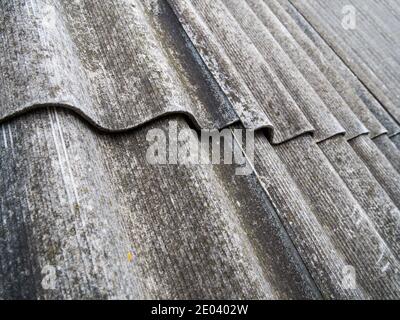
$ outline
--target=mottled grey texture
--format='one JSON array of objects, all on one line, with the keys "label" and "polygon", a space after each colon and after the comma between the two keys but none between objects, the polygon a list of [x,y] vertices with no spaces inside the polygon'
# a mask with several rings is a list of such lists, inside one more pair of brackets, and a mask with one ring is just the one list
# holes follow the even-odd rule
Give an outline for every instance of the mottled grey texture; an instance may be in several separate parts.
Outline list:
[{"label": "mottled grey texture", "polygon": [[[309,24],[290,4],[287,0],[275,1],[251,0],[252,7],[258,14],[260,18],[264,17],[268,7],[275,14],[276,18],[271,17],[271,20],[263,19],[271,28],[275,25],[276,33],[281,40],[281,44],[292,56],[296,64],[308,78],[322,97],[326,96],[328,100],[335,99],[336,104],[326,103],[332,112],[336,112],[335,107],[339,105],[340,114],[336,115],[346,130],[351,130],[347,134],[348,139],[354,137],[361,131],[353,130],[358,127],[353,115],[342,109],[350,108],[370,131],[372,138],[386,132],[384,125],[388,123],[396,128],[387,128],[387,130],[400,131],[397,124],[393,124],[394,120],[386,112],[365,89],[354,75],[334,52]],[[280,24],[273,22],[279,19]],[[364,96],[368,102],[362,101]],[[342,100],[340,104],[338,93]],[[358,89],[363,95],[357,93]]]},{"label": "mottled grey texture", "polygon": [[[0,299],[348,299],[400,299],[399,223],[400,215],[399,126],[395,119],[393,96],[377,87],[376,76],[394,88],[398,54],[388,51],[395,42],[391,35],[384,39],[381,32],[398,21],[387,9],[399,12],[399,6],[391,1],[377,11],[376,21],[364,17],[352,52],[362,64],[349,63],[347,52],[337,52],[331,42],[335,30],[320,32],[323,25],[310,24],[288,0],[123,0],[119,1],[13,0],[0,3]],[[167,136],[175,123],[179,130],[194,128],[229,128],[235,135],[233,146],[236,154],[248,156],[249,176],[237,176],[238,165],[170,164],[149,164],[146,155],[151,143],[145,138],[150,129],[161,129]],[[388,63],[369,80],[358,72],[371,63],[376,71],[379,58],[354,53],[365,45],[359,41],[375,26],[380,30],[371,36],[383,45],[378,50],[394,68],[382,79]],[[256,129],[254,159],[245,145],[239,147],[238,127]],[[189,131],[188,140],[177,143],[184,147],[199,143],[200,132]],[[356,283],[351,288],[344,280],[348,266],[355,268]],[[46,288],[49,267],[55,270],[55,288]],[[379,14],[390,14],[386,25]],[[331,6],[337,9],[344,4],[342,0]],[[344,38],[348,43],[353,35],[347,33]],[[337,11],[327,23],[337,20]]]},{"label": "mottled grey texture", "polygon": [[[238,20],[243,21],[243,26],[249,33],[261,52],[270,53],[270,61],[276,72],[281,79],[288,79],[292,78],[296,81],[285,80],[292,95],[300,102],[305,100],[297,96],[304,96],[304,92],[308,92],[309,100],[305,105],[309,105],[305,112],[318,130],[329,132],[328,126],[332,121],[331,119],[333,115],[346,131],[346,136],[350,139],[361,134],[369,133],[367,129],[359,119],[355,116],[350,108],[306,53],[298,44],[290,33],[264,2],[260,0],[254,0],[240,1],[224,0],[225,3],[229,3],[229,8],[235,11]],[[283,21],[291,23],[290,17],[284,16]],[[271,6],[278,4],[272,1]],[[319,134],[324,137],[333,135],[324,135]],[[319,141],[318,137],[314,137]]]},{"label": "mottled grey texture", "polygon": [[[334,105],[332,108],[340,113],[341,108],[332,97],[323,101],[303,75],[298,69],[300,62],[296,59],[297,63],[293,62],[286,50],[282,48],[269,31],[245,2],[238,0],[220,0],[228,10],[227,14],[231,14],[236,20],[238,24],[245,32],[256,48],[261,54],[265,61],[283,84],[288,92],[293,98],[316,130],[314,136],[317,141],[321,141],[342,132],[345,128],[341,127],[339,122],[329,110],[325,103]],[[355,120],[352,126],[357,127],[349,131],[350,135],[369,132],[355,116]],[[351,120],[351,110],[350,113],[346,118]],[[307,91],[307,95],[303,94]]]},{"label": "mottled grey texture", "polygon": [[391,141],[396,145],[397,149],[399,149],[400,151],[400,134],[396,134],[398,135],[395,135],[391,137]]},{"label": "mottled grey texture", "polygon": [[367,166],[371,172],[386,191],[396,205],[396,206],[400,208],[400,175],[384,155],[374,143],[373,141],[366,136],[362,136],[350,141],[352,147]]},{"label": "mottled grey texture", "polygon": [[328,159],[352,193],[374,225],[379,233],[392,250],[396,257],[400,257],[400,211],[392,201],[383,188],[378,182],[352,148],[342,137],[337,137],[318,144]]},{"label": "mottled grey texture", "polygon": [[302,191],[310,201],[313,211],[316,215],[318,220],[330,237],[337,248],[344,256],[349,264],[353,265],[357,269],[358,280],[363,289],[373,298],[400,298],[400,267],[399,262],[385,242],[378,233],[370,219],[319,148],[310,137],[305,136],[276,147],[277,152]]},{"label": "mottled grey texture", "polygon": [[270,118],[274,127],[273,142],[280,143],[307,132],[315,130],[297,104],[285,88],[282,82],[272,70],[270,65],[265,61],[262,55],[221,2],[222,1],[202,1],[168,0],[193,43],[215,77],[224,91],[230,93],[230,89],[237,92],[236,88],[245,93],[244,97],[250,96],[258,102],[251,106],[260,107]]},{"label": "mottled grey texture", "polygon": [[380,150],[385,156],[396,170],[400,173],[400,151],[387,135],[382,135],[373,139],[374,142]]},{"label": "mottled grey texture", "polygon": [[[1,89],[0,96],[0,119],[4,119],[28,109],[43,105],[58,105],[72,108],[98,127],[108,131],[123,130],[138,126],[157,117],[172,113],[183,113],[189,115],[198,126],[209,128],[221,128],[239,119],[236,111],[219,91],[218,86],[195,52],[170,8],[161,1],[156,12],[146,1],[133,0],[111,1],[103,3],[97,1],[18,0],[14,1],[2,1],[0,5],[0,57]],[[252,118],[245,123],[260,126],[271,126],[265,115],[257,121]]]},{"label": "mottled grey texture", "polygon": [[[399,104],[400,90],[397,84],[400,74],[399,53],[400,44],[398,35],[400,29],[399,6],[396,0],[381,1],[367,0],[339,0],[335,1],[317,0],[289,0],[314,27],[364,84],[377,98],[391,115],[399,122],[400,118],[400,111]],[[356,11],[356,29],[348,30],[342,27],[343,9],[346,5],[353,5]]]},{"label": "mottled grey texture", "polygon": [[[235,177],[234,167],[149,165],[145,156],[149,144],[146,140],[147,131],[152,128],[168,129],[168,120],[159,121],[135,133],[112,135],[99,134],[72,114],[56,111],[51,108],[0,126],[1,173],[0,181],[2,228],[0,241],[1,271],[0,296],[7,298],[152,298],[162,299],[211,298],[318,298],[318,292],[262,189],[253,176]],[[56,290],[42,290],[40,270],[47,264],[57,267]],[[184,120],[177,118],[179,128],[189,128]],[[128,252],[133,252],[133,262],[128,262]]]},{"label": "mottled grey texture", "polygon": [[291,175],[284,163],[279,158],[274,148],[262,134],[256,135],[255,158],[255,167],[260,180],[262,183],[285,227],[303,258],[307,267],[320,289],[324,297],[328,299],[352,299],[369,298],[358,281],[357,287],[352,290],[344,287],[342,281],[344,267],[348,264],[348,261],[336,247],[316,215],[307,196],[301,191],[299,186]]}]

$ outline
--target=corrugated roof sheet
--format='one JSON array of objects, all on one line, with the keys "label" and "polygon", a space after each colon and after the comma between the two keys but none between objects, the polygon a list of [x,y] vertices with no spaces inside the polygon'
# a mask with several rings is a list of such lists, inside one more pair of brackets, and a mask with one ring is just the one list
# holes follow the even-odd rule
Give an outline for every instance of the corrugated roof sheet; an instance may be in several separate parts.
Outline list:
[{"label": "corrugated roof sheet", "polygon": [[[399,224],[400,212],[399,101],[395,82],[398,63],[396,39],[399,5],[393,0],[380,5],[372,1],[216,0],[133,0],[110,1],[14,0],[0,3],[0,298],[61,299],[85,298],[158,299],[311,299],[400,298]],[[200,129],[228,129],[236,139],[231,146],[224,147],[245,156],[252,170],[250,175],[236,175],[237,164],[150,164],[146,156],[150,144],[147,134],[156,128],[176,136],[182,129],[192,129],[185,142],[195,146],[200,140]],[[351,3],[357,10],[357,28],[349,32],[340,27],[342,7]],[[254,159],[242,144],[237,129],[255,129]],[[349,286],[345,278],[350,267],[355,273],[356,282]],[[168,149],[178,147],[168,139]]]},{"label": "corrugated roof sheet", "polygon": [[[398,105],[399,90],[395,83],[399,75],[399,64],[398,60],[399,48],[399,41],[397,36],[399,29],[398,3],[394,0],[386,1],[382,4],[376,1],[353,0],[348,2],[341,0],[328,5],[322,0],[312,0],[308,1],[290,0],[293,4],[309,21],[337,53],[376,97],[383,103],[385,107],[396,120],[400,122],[400,117]],[[356,25],[362,32],[353,33],[341,27],[343,16],[343,8],[350,5],[357,11]]]}]

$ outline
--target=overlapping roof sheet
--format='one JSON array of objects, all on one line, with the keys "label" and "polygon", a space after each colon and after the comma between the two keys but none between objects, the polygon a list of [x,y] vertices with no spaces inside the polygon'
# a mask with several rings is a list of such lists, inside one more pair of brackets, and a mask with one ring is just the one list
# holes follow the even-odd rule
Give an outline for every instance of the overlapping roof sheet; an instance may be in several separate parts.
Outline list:
[{"label": "overlapping roof sheet", "polygon": [[[306,0],[125,0],[115,1],[11,0],[0,3],[0,298],[63,299],[81,298],[180,299],[198,298],[307,299],[400,298],[400,156],[399,97],[396,90],[399,59],[396,32],[400,28],[397,2]],[[168,134],[190,128],[190,144],[199,142],[201,129],[229,129],[235,137],[232,149],[242,151],[253,171],[248,175],[236,175],[237,165],[150,164],[146,155],[149,148],[148,133],[157,128]],[[342,7],[350,3],[357,11],[357,27],[352,31],[341,28]],[[241,144],[237,129],[255,129],[254,158]],[[355,271],[355,283],[346,283],[347,269]]]}]

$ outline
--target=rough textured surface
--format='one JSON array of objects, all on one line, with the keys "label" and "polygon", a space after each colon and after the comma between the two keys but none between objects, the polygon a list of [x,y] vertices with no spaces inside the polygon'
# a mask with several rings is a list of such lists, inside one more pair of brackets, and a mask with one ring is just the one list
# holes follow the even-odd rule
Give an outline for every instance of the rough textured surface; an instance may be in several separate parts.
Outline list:
[{"label": "rough textured surface", "polygon": [[[346,135],[349,139],[368,132],[362,123],[352,112],[346,103],[299,45],[265,3],[258,1],[245,1],[229,1],[224,1],[240,22],[244,30],[246,30],[260,52],[264,53],[265,58],[274,68],[280,79],[282,79],[292,94],[301,105],[315,127],[327,133],[321,134],[321,138],[316,137],[317,142],[336,133],[327,127],[331,120],[333,114],[346,131]],[[308,92],[308,101],[304,101],[304,92]],[[271,2],[272,6],[276,2]]]},{"label": "rough textured surface", "polygon": [[[2,82],[0,118],[6,118],[36,106],[56,104],[74,109],[97,126],[105,130],[122,130],[134,127],[160,116],[174,112],[189,114],[199,126],[209,128],[220,128],[237,120],[237,113],[217,89],[217,85],[199,59],[170,9],[164,5],[157,14],[148,12],[152,8],[138,1],[125,0],[101,4],[97,1],[76,1],[41,0],[27,1],[3,1],[0,6],[1,45],[0,71],[3,75]],[[270,126],[265,114],[261,119],[250,119],[246,122],[260,126]]]},{"label": "rough textured surface", "polygon": [[277,151],[280,157],[285,164],[304,194],[311,199],[317,218],[325,230],[331,237],[335,245],[343,254],[349,263],[357,268],[360,283],[373,298],[377,299],[383,294],[387,297],[394,298],[399,295],[399,285],[398,278],[399,268],[398,261],[378,233],[365,212],[348,189],[314,142],[308,137],[302,137],[277,147]]},{"label": "rough textured surface", "polygon": [[[270,118],[274,127],[273,142],[280,143],[314,129],[301,110],[298,105],[287,91],[282,82],[276,75],[244,31],[228,11],[221,1],[191,1],[179,0],[177,1],[169,1],[204,61],[208,61],[210,70],[214,70],[215,78],[220,78],[219,73],[233,75],[237,81],[251,90],[252,95]],[[224,78],[220,83],[221,88],[229,86]],[[236,69],[236,74],[228,71]],[[339,127],[335,133],[343,130]],[[336,123],[332,123],[334,131]],[[294,125],[288,126],[288,122]],[[223,25],[219,21],[224,21]]]},{"label": "rough textured surface", "polygon": [[360,81],[354,74],[329,45],[297,10],[292,6],[288,0],[280,0],[279,5],[274,1],[269,2],[271,7],[284,24],[299,44],[306,52],[346,102],[353,111],[365,124],[371,132],[371,137],[377,136],[385,132],[382,128],[382,124],[391,136],[400,131],[399,125]]},{"label": "rough textured surface", "polygon": [[374,143],[377,145],[380,150],[390,162],[395,169],[400,173],[400,150],[396,147],[395,143],[390,140],[387,135],[383,135],[374,139]]},{"label": "rough textured surface", "polygon": [[[123,0],[119,1],[9,0],[0,3],[0,299],[400,299],[400,169],[400,135],[397,86],[399,53],[394,33],[400,26],[400,6],[393,0],[381,5],[374,1],[216,0]],[[197,145],[202,129],[226,129],[236,137],[231,146],[221,142],[218,146],[243,158],[243,164],[180,164],[168,153],[169,164],[151,164],[146,156],[151,144],[147,134],[156,128],[166,133],[166,150]],[[341,8],[349,2],[359,9],[357,29],[346,33],[340,26]],[[236,129],[255,128],[254,156]],[[251,169],[248,175],[237,175],[237,168],[245,165]],[[349,284],[347,270],[355,271]],[[185,133],[179,142],[170,139]],[[200,158],[209,157],[208,150]]]},{"label": "rough textured surface", "polygon": [[[168,129],[169,121],[157,122],[136,133],[115,136],[99,135],[73,115],[51,109],[23,117],[11,126],[2,126],[0,130],[7,130],[7,139],[1,141],[2,193],[2,233],[1,244],[2,296],[18,298],[76,298],[80,297],[185,298],[316,298],[319,294],[300,258],[283,229],[268,199],[253,176],[235,178],[233,167],[189,166],[157,166],[148,164],[145,156],[147,131],[153,128]],[[57,289],[54,296],[41,291],[31,292],[32,282],[40,278],[40,270],[46,265],[57,266]],[[178,129],[188,128],[183,119],[171,119],[179,124]],[[126,254],[134,251],[134,260],[129,265]],[[22,199],[16,207],[14,199]],[[21,287],[15,286],[17,280]]]},{"label": "rough textured surface", "polygon": [[391,164],[384,155],[379,149],[372,141],[372,140],[365,136],[363,136],[358,138],[351,141],[350,143],[356,152],[359,156],[365,163],[371,172],[386,191],[392,199],[393,202],[400,208],[400,175]]},{"label": "rough textured surface", "polygon": [[[399,102],[400,92],[396,82],[400,75],[399,54],[399,40],[397,36],[400,26],[398,2],[394,0],[385,1],[381,3],[373,0],[342,0],[336,1],[312,0],[308,1],[290,0],[294,5],[311,23],[335,51],[346,63],[366,86],[381,102],[387,110],[396,120],[400,122],[400,115]],[[350,32],[341,26],[343,17],[343,7],[350,5],[354,7],[356,14],[356,28]]]},{"label": "rough textured surface", "polygon": [[400,227],[399,229],[400,212],[382,187],[370,172],[367,167],[354,151],[348,143],[340,137],[325,141],[319,145],[328,159],[352,193],[374,225],[377,230],[385,241],[391,248],[394,254],[398,257],[400,256],[399,237]]}]

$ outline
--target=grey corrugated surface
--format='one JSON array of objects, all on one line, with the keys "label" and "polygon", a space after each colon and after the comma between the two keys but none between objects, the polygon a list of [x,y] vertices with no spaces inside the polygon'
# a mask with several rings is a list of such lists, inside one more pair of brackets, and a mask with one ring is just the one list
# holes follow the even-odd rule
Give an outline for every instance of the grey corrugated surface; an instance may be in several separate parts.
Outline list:
[{"label": "grey corrugated surface", "polygon": [[[398,125],[369,91],[344,63],[301,15],[288,1],[246,0],[132,0],[97,2],[89,0],[77,2],[57,0],[14,0],[0,4],[0,52],[0,144],[0,298],[87,298],[176,299],[199,298],[309,299],[400,298],[398,231],[400,188],[397,141]],[[200,128],[265,128],[255,133],[255,156],[250,176],[236,176],[236,165],[151,165],[146,159],[148,130],[157,128],[167,131],[176,123],[179,129]],[[48,267],[56,266],[55,289],[46,289],[42,283]],[[345,281],[347,267],[355,268],[356,283],[349,288]],[[191,144],[199,141],[198,133],[190,132]]]},{"label": "grey corrugated surface", "polygon": [[[280,47],[271,52],[273,58],[279,57],[283,63],[275,63],[277,74],[290,74],[293,76],[297,75],[296,83],[301,89],[300,94],[302,95],[306,91],[319,96],[313,99],[314,103],[311,112],[311,118],[316,112],[322,120],[324,124],[317,123],[313,126],[320,128],[324,128],[330,117],[325,114],[330,111],[335,116],[346,131],[346,136],[350,139],[361,134],[367,133],[368,131],[361,121],[355,116],[349,107],[313,62],[297,43],[290,33],[269,8],[266,2],[258,0],[253,0],[245,2],[236,2],[229,7],[235,6],[239,16],[241,12],[246,18],[248,29],[253,30],[253,35],[257,35],[258,43],[260,49],[275,46]],[[284,16],[282,20],[289,24],[291,21],[290,17]],[[268,3],[272,6],[279,5],[273,1]],[[303,84],[306,79],[307,85]]]},{"label": "grey corrugated surface", "polygon": [[[306,80],[301,72],[297,69],[301,63],[297,59],[295,64],[290,58],[286,50],[282,49],[279,44],[247,4],[242,1],[227,0],[227,1],[222,0],[228,11],[234,17],[238,24],[245,32],[254,45],[284,85],[287,90],[297,103],[316,130],[314,138],[318,141],[324,140],[339,133],[343,130],[338,121],[329,111],[325,103],[332,105],[332,108],[341,114],[341,106],[336,104],[332,97],[323,101],[310,84]],[[351,123],[351,130],[346,130],[351,136],[365,133],[368,131],[357,118],[352,121],[351,113],[346,117]],[[304,92],[309,92],[305,96]]]},{"label": "grey corrugated surface", "polygon": [[[281,24],[281,28],[284,32],[276,33],[281,35],[281,45],[291,49],[285,49],[292,53],[297,66],[302,69],[304,74],[314,86],[319,94],[327,99],[327,105],[335,114],[346,129],[348,138],[355,137],[361,130],[353,130],[357,127],[357,122],[348,110],[350,107],[359,118],[370,131],[371,136],[376,136],[386,132],[385,128],[381,124],[368,109],[349,85],[336,70],[341,68],[345,74],[351,73],[342,62],[325,43],[308,25],[296,11],[292,10],[287,0],[279,2],[275,1],[268,1],[268,5],[274,13]],[[268,8],[265,1],[252,1],[254,9],[261,13]],[[267,24],[272,28],[271,23]],[[263,10],[259,9],[261,6]],[[311,36],[309,39],[307,35]]]},{"label": "grey corrugated surface", "polygon": [[280,159],[275,150],[267,140],[264,135],[260,134],[256,136],[255,157],[255,165],[259,178],[272,201],[285,227],[303,258],[310,272],[323,294],[325,298],[347,299],[352,298],[366,298],[368,297],[358,283],[356,289],[350,290],[344,287],[341,280],[343,272],[343,268],[347,265],[348,261],[338,250],[320,222],[311,206],[310,200],[304,195],[295,181],[288,171],[286,166]]},{"label": "grey corrugated surface", "polygon": [[[371,138],[384,133],[382,125],[385,127],[390,135],[400,132],[400,128],[398,124],[387,112],[375,98],[364,86],[354,74],[336,54],[328,44],[290,3],[288,0],[283,0],[278,3],[273,1],[269,2],[271,7],[280,18],[299,44],[308,54],[313,60],[342,97],[364,123],[371,132]],[[291,18],[286,15],[289,14]]]},{"label": "grey corrugated surface", "polygon": [[395,144],[398,149],[400,150],[400,134],[398,134],[396,135],[391,137],[391,141]]},{"label": "grey corrugated surface", "polygon": [[[359,203],[377,230],[396,256],[400,256],[399,238],[400,234],[400,211],[392,201],[383,188],[378,182],[352,148],[342,137],[337,137],[318,144],[328,159]],[[386,135],[380,136],[388,139]]]},{"label": "grey corrugated surface", "polygon": [[[149,15],[141,2],[123,1],[100,3],[96,1],[77,2],[44,0],[24,1],[3,1],[0,6],[1,43],[0,68],[2,76],[0,101],[1,105],[0,117],[5,118],[39,105],[47,104],[67,106],[82,114],[100,128],[111,131],[132,128],[160,116],[174,112],[190,114],[201,127],[219,128],[238,120],[235,111],[218,91],[218,86],[204,66],[199,64],[187,39],[183,37],[181,28],[170,11],[165,11],[157,15]],[[269,127],[269,120],[265,116],[260,120],[252,118],[246,122]]]},{"label": "grey corrugated surface", "polygon": [[395,169],[400,173],[400,151],[387,135],[383,135],[379,137],[377,137],[373,140],[380,150],[390,162]]},{"label": "grey corrugated surface", "polygon": [[[286,90],[280,79],[272,72],[271,68],[266,62],[261,54],[237,23],[233,17],[229,15],[227,11],[220,2],[198,2],[175,0],[169,2],[189,35],[204,61],[209,62],[209,68],[214,71],[214,77],[218,79],[222,78],[221,87],[230,86],[225,84],[223,74],[229,74],[233,76],[237,76],[236,81],[249,88],[253,96],[268,115],[274,127],[273,142],[280,143],[314,129],[291,96]],[[231,69],[236,70],[235,74],[229,73]],[[208,8],[210,5],[213,9]]]},{"label": "grey corrugated surface", "polygon": [[356,152],[359,156],[365,163],[371,172],[386,191],[396,205],[400,208],[400,175],[382,153],[372,140],[367,137],[363,136],[350,141],[350,143]]},{"label": "grey corrugated surface", "polygon": [[278,154],[299,186],[301,190],[310,200],[317,218],[331,238],[336,247],[341,251],[349,263],[357,268],[359,282],[368,294],[377,299],[383,296],[387,298],[394,298],[400,295],[400,285],[398,281],[399,263],[384,241],[377,232],[371,221],[319,148],[309,137],[302,137],[277,147]]},{"label": "grey corrugated surface", "polygon": [[[399,42],[397,34],[399,30],[399,18],[395,11],[398,6],[397,0],[391,0],[379,2],[372,0],[341,0],[337,1],[311,0],[306,1],[290,0],[295,6],[330,44],[338,54],[354,72],[357,76],[380,101],[391,115],[400,122],[399,98],[400,94],[399,87],[395,84],[400,75],[399,54]],[[341,26],[343,15],[342,10],[345,5],[352,5],[355,9],[357,14],[356,29],[349,32]]]},{"label": "grey corrugated surface", "polygon": [[[1,244],[1,296],[19,298],[127,298],[317,298],[318,294],[296,251],[279,223],[269,202],[252,177],[235,178],[233,167],[218,168],[210,166],[158,166],[147,163],[145,155],[149,144],[146,140],[147,131],[153,128],[168,129],[169,120],[159,121],[137,132],[117,135],[101,135],[74,115],[50,109],[1,125],[0,132],[6,130],[6,140],[1,139],[1,193],[2,223]],[[47,292],[40,289],[40,271],[45,265],[58,266],[57,290]],[[188,127],[184,120],[174,118],[180,129]],[[134,252],[134,261],[128,264],[127,252]],[[240,196],[235,195],[240,185]]]}]

